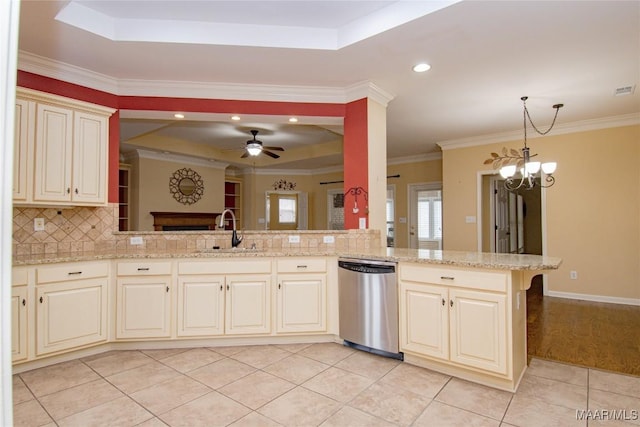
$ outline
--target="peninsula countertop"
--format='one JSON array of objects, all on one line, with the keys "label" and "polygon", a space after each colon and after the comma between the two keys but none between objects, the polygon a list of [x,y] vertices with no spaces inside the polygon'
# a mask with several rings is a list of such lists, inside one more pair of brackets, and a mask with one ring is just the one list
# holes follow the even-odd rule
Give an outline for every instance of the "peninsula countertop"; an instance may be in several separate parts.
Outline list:
[{"label": "peninsula countertop", "polygon": [[243,257],[299,257],[330,256],[398,262],[410,262],[468,268],[475,268],[505,270],[520,270],[537,271],[558,269],[562,262],[560,258],[545,256],[522,254],[490,253],[442,250],[411,249],[405,248],[380,248],[357,250],[325,248],[251,249],[191,249],[175,251],[131,251],[127,252],[111,251],[77,252],[15,256],[13,260],[13,267],[69,262],[100,260],[115,260],[167,258],[179,259],[184,258],[194,258],[205,259]]}]

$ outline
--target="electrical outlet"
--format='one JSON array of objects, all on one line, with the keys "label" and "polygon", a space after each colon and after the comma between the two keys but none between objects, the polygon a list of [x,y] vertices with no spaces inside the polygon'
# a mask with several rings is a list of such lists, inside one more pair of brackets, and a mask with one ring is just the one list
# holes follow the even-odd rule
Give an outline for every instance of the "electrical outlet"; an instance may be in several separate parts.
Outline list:
[{"label": "electrical outlet", "polygon": [[335,239],[334,236],[323,236],[323,243],[328,244],[330,244],[335,243]]},{"label": "electrical outlet", "polygon": [[34,231],[44,231],[45,229],[45,219],[43,218],[34,218]]},{"label": "electrical outlet", "polygon": [[137,237],[131,237],[130,240],[130,244],[133,245],[142,245],[143,243],[143,238],[139,236],[135,236]]},{"label": "electrical outlet", "polygon": [[570,279],[575,280],[579,279],[578,278],[578,274],[577,271],[570,271]]},{"label": "electrical outlet", "polygon": [[359,229],[366,229],[367,221],[366,217],[363,217],[359,218]]},{"label": "electrical outlet", "polygon": [[287,237],[289,238],[288,239],[289,243],[300,243],[300,236],[298,235],[291,235]]}]

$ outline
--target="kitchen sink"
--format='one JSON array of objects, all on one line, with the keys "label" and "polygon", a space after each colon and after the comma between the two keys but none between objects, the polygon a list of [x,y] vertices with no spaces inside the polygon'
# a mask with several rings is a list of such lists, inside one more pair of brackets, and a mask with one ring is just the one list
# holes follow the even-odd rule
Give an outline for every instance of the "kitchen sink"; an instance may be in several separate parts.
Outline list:
[{"label": "kitchen sink", "polygon": [[206,248],[199,251],[205,253],[257,253],[264,252],[264,249],[252,248]]}]

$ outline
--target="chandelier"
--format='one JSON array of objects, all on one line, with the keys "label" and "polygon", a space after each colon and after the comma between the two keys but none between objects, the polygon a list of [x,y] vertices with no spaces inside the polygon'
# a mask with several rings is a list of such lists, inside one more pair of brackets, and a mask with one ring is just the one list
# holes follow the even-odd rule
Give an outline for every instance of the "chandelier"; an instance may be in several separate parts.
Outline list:
[{"label": "chandelier", "polygon": [[[484,164],[492,164],[494,169],[499,169],[500,174],[504,179],[505,188],[510,191],[515,191],[522,188],[523,189],[529,190],[537,186],[544,188],[550,187],[555,183],[555,179],[553,175],[557,166],[557,162],[547,162],[543,163],[530,160],[538,154],[530,154],[530,150],[527,144],[527,120],[538,134],[543,136],[549,133],[555,124],[559,109],[563,107],[563,104],[556,104],[552,106],[556,111],[552,122],[549,128],[545,131],[540,131],[533,122],[529,114],[526,104],[528,97],[522,96],[523,106],[524,146],[519,153],[516,149],[507,150],[504,146],[500,155],[492,151],[491,158],[485,160]],[[520,177],[516,177],[516,173],[519,169]]]}]

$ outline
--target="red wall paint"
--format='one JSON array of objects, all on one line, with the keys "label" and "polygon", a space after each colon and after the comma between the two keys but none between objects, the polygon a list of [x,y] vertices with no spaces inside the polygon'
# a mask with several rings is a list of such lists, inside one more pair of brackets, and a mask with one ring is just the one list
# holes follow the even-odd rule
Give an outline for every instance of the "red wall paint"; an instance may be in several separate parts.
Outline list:
[{"label": "red wall paint", "polygon": [[349,189],[360,187],[368,193],[368,114],[367,110],[368,100],[364,98],[346,104],[346,112],[344,120],[344,141],[343,145],[344,167],[344,191],[346,195],[344,200],[345,218],[345,229],[359,229],[359,217],[367,217],[367,228],[368,226],[368,216],[366,212],[366,202],[363,195],[358,196],[357,201],[359,212],[355,215],[353,211],[355,196],[348,193]]},{"label": "red wall paint", "polygon": [[[22,87],[93,103],[117,109],[164,111],[197,112],[247,114],[284,115],[331,117],[346,117],[346,104],[328,103],[278,102],[181,98],[130,96],[120,96],[67,82],[19,70],[17,76],[17,85]],[[109,185],[108,202],[113,203],[118,203],[119,135],[119,110],[109,119]],[[350,165],[345,157],[344,170],[350,169]],[[366,124],[366,102],[365,104],[365,126]],[[356,165],[362,160],[356,158]]]}]

